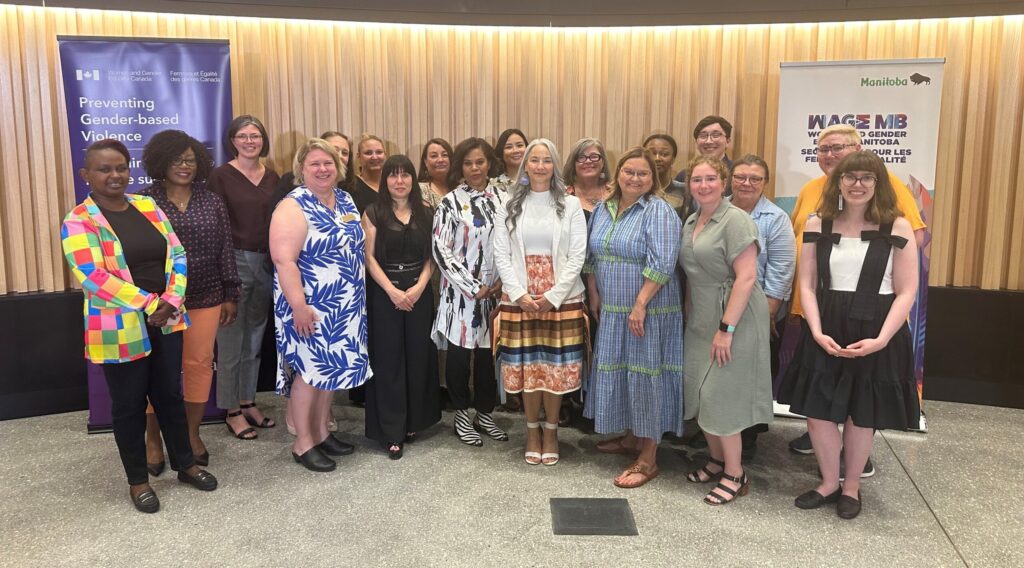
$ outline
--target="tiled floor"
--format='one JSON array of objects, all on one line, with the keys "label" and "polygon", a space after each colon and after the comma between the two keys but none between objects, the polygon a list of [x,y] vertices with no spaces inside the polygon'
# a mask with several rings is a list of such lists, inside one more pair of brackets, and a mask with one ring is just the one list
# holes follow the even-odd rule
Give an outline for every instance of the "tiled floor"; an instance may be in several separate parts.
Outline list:
[{"label": "tiled floor", "polygon": [[[595,452],[596,435],[562,429],[562,461],[556,467],[528,466],[522,460],[524,429],[522,415],[496,414],[500,425],[511,430],[510,443],[487,442],[479,450],[460,445],[450,431],[451,415],[407,449],[404,459],[394,462],[362,435],[362,410],[348,406],[335,407],[344,437],[360,446],[333,474],[311,474],[290,460],[290,438],[282,427],[262,432],[258,442],[236,442],[221,425],[202,428],[221,487],[209,495],[178,483],[169,471],[153,482],[164,507],[157,515],[142,515],[131,508],[112,436],[85,434],[86,412],[0,422],[0,566],[434,566],[886,566],[1024,566],[1024,451],[1024,411],[928,402],[929,434],[887,433],[876,438],[874,457],[878,474],[863,485],[864,511],[855,521],[841,521],[830,508],[804,512],[793,507],[792,498],[816,483],[814,457],[789,454],[785,443],[803,430],[801,422],[781,418],[761,440],[759,456],[746,469],[753,479],[752,494],[726,507],[708,507],[700,501],[707,487],[686,483],[684,475],[693,466],[684,447],[664,442],[659,455],[660,477],[636,491],[616,489],[610,481],[629,461]],[[628,497],[640,536],[553,536],[549,506],[549,497]],[[261,394],[261,403],[274,417],[283,416],[279,398]]]}]

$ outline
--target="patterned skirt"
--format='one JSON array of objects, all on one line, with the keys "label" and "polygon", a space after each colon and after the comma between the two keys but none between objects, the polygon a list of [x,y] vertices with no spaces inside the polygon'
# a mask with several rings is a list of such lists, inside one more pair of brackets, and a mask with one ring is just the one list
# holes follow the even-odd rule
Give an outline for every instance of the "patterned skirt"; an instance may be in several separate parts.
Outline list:
[{"label": "patterned skirt", "polygon": [[[543,313],[526,313],[506,295],[502,297],[495,324],[496,352],[504,389],[510,393],[543,391],[558,394],[573,392],[580,388],[587,352],[587,322],[582,295],[567,299],[559,308]],[[551,256],[527,255],[526,260],[528,276],[528,293],[536,298],[554,286],[554,274]]]}]

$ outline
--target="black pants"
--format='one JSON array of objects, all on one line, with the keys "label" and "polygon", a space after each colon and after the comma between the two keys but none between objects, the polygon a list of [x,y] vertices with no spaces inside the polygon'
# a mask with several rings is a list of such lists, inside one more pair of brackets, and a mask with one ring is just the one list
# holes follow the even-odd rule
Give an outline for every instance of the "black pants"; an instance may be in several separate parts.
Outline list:
[{"label": "black pants", "polygon": [[407,432],[419,432],[438,422],[441,417],[439,386],[437,372],[436,347],[429,336],[433,319],[432,292],[428,286],[410,312],[397,310],[383,289],[374,282],[368,282],[369,315],[370,360],[374,375],[366,384],[365,432],[367,437],[385,443],[397,443],[403,440]]},{"label": "black pants", "polygon": [[448,392],[453,406],[456,410],[467,410],[470,405],[469,376],[470,356],[473,355],[473,405],[477,412],[488,414],[492,412],[495,406],[497,391],[493,355],[489,348],[468,349],[449,343],[446,362],[446,379]]},{"label": "black pants", "polygon": [[129,484],[139,484],[148,482],[145,435],[147,400],[153,405],[168,452],[169,461],[173,470],[187,469],[195,463],[189,440],[181,386],[182,333],[162,334],[159,328],[147,327],[152,349],[149,356],[131,362],[102,365],[110,396],[114,436]]},{"label": "black pants", "polygon": [[[771,379],[773,380],[779,369],[779,356],[786,325],[786,318],[776,322],[776,329],[778,332],[778,336],[770,336],[770,353]],[[752,444],[756,443],[757,436],[761,433],[768,432],[769,429],[767,424],[758,424],[747,428],[740,432],[744,447],[748,447]]]}]

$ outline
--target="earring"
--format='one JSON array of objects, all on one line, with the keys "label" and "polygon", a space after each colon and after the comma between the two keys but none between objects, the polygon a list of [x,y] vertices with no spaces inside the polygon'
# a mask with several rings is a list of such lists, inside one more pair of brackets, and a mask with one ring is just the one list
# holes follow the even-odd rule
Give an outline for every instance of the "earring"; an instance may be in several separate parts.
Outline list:
[{"label": "earring", "polygon": [[607,176],[603,171],[599,174],[598,179],[601,181],[606,181],[607,177]]},{"label": "earring", "polygon": [[529,178],[524,174],[519,178],[518,182],[519,184],[524,186],[529,184]]},{"label": "earring", "polygon": [[841,193],[838,198],[838,211],[842,211],[843,209],[843,197]]}]

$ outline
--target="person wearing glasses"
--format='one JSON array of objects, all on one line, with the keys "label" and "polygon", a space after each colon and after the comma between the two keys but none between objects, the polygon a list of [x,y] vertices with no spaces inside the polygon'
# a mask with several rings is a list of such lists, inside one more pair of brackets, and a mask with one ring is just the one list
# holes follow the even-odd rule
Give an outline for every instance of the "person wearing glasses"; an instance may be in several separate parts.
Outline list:
[{"label": "person wearing glasses", "polygon": [[[795,270],[795,240],[791,223],[787,214],[764,195],[764,189],[769,181],[769,168],[765,161],[757,155],[748,154],[734,162],[732,167],[731,180],[734,191],[730,202],[751,216],[758,229],[757,280],[766,295],[769,311],[771,377],[774,377],[778,369],[778,357],[784,323],[787,310],[783,308],[790,296]],[[745,429],[741,434],[743,450],[742,455],[743,462],[752,459],[756,452],[757,435],[768,430],[767,424],[758,424]]]},{"label": "person wearing glasses", "polygon": [[230,222],[235,261],[241,286],[235,323],[220,328],[217,335],[217,406],[228,411],[226,421],[228,430],[239,440],[254,440],[258,435],[253,427],[270,428],[277,425],[256,407],[255,400],[263,341],[273,290],[272,266],[269,251],[269,229],[272,212],[282,196],[278,189],[280,180],[276,172],[261,162],[270,152],[270,142],[265,127],[259,119],[250,115],[242,115],[232,120],[226,131],[226,142],[233,159],[211,171],[206,187],[224,200]]},{"label": "person wearing glasses", "polygon": [[808,418],[808,430],[823,479],[815,488],[797,497],[794,504],[801,509],[813,509],[836,502],[838,517],[851,520],[861,512],[860,476],[852,475],[840,482],[840,457],[843,453],[848,471],[863,471],[870,454],[875,430],[890,429],[904,430],[918,426],[920,410],[914,369],[912,339],[907,321],[918,288],[918,253],[911,223],[902,216],[884,163],[872,151],[858,151],[845,156],[831,171],[815,214],[805,222],[798,284],[803,296],[802,336],[779,389],[779,401]]},{"label": "person wearing glasses", "polygon": [[[838,124],[826,128],[820,133],[815,151],[819,167],[825,175],[807,182],[801,189],[791,215],[796,240],[797,260],[797,281],[799,281],[800,265],[799,259],[802,249],[802,236],[807,219],[817,210],[823,195],[827,179],[841,159],[850,154],[861,150],[861,137],[854,127],[844,124]],[[923,246],[926,225],[922,219],[915,200],[908,188],[892,172],[887,172],[887,176],[895,192],[897,205],[903,217],[909,221],[914,231],[915,240],[918,247]],[[790,442],[789,447],[792,452],[807,455],[813,454],[813,448],[808,434],[804,433]],[[803,318],[800,286],[794,286],[790,309],[791,315]],[[869,477],[875,474],[874,467],[869,458],[861,477]]]},{"label": "person wearing glasses", "polygon": [[[708,115],[701,119],[695,126],[693,130],[693,137],[698,155],[713,158],[720,161],[726,166],[727,170],[731,170],[732,162],[727,154],[729,148],[731,144],[732,124],[725,118],[715,115]],[[676,181],[685,183],[688,172],[684,168],[676,177]],[[727,182],[726,191],[726,196],[731,195],[731,188]]]},{"label": "person wearing glasses", "polygon": [[684,371],[686,419],[696,419],[708,442],[710,458],[704,467],[689,474],[686,480],[696,483],[719,482],[703,499],[709,505],[726,505],[749,491],[749,482],[741,462],[741,431],[754,425],[771,423],[773,415],[769,353],[769,311],[766,297],[757,280],[758,228],[750,216],[723,197],[728,171],[721,161],[700,155],[690,163],[689,188],[699,208],[684,224],[679,261],[686,273],[686,353]]},{"label": "person wearing glasses", "polygon": [[576,142],[569,154],[563,168],[563,178],[566,184],[566,195],[574,195],[579,199],[588,222],[595,207],[608,196],[609,169],[603,144],[597,138],[583,138]]},{"label": "person wearing glasses", "polygon": [[[165,130],[153,136],[143,150],[142,162],[153,183],[138,193],[151,197],[166,215],[186,252],[188,263],[188,284],[185,299],[192,325],[183,332],[182,360],[184,403],[190,442],[196,463],[201,466],[209,465],[209,453],[199,435],[199,427],[204,416],[213,377],[214,346],[218,329],[232,324],[236,318],[240,284],[237,272],[228,216],[223,200],[205,188],[205,182],[213,166],[210,154],[202,143],[181,130]],[[157,418],[151,405],[147,410],[147,469],[151,475],[158,476],[164,469],[163,445]]]},{"label": "person wearing glasses", "polygon": [[590,382],[583,415],[594,420],[594,430],[600,434],[617,433],[623,434],[596,444],[599,452],[628,455],[635,460],[612,483],[621,488],[641,487],[660,473],[656,464],[657,446],[666,431],[681,436],[683,427],[683,322],[678,281],[673,275],[680,244],[681,223],[674,209],[660,197],[661,185],[654,157],[645,148],[637,147],[625,152],[617,164],[609,198],[596,207],[591,219],[587,261],[584,268],[589,283],[589,306],[599,321],[596,345],[592,357]]}]

